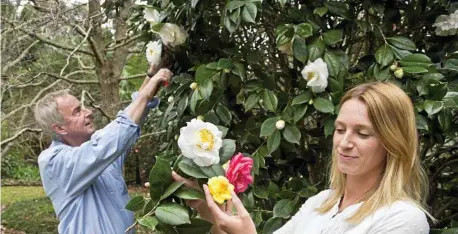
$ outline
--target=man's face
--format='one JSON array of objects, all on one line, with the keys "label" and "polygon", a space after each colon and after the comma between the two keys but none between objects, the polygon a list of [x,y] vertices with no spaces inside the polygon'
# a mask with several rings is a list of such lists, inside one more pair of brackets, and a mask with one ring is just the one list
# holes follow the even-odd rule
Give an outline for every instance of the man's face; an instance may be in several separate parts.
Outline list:
[{"label": "man's face", "polygon": [[58,110],[62,117],[64,118],[65,124],[61,126],[64,131],[63,137],[64,137],[68,140],[76,141],[82,143],[90,139],[91,135],[95,132],[95,126],[93,122],[93,118],[92,111],[81,106],[81,104],[78,99],[71,95],[66,95],[61,97],[55,98],[58,106]]}]

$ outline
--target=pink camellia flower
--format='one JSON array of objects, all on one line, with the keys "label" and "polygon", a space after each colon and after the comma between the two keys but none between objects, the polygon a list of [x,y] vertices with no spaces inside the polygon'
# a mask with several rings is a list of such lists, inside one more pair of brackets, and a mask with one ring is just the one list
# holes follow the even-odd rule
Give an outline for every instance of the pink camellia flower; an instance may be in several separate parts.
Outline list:
[{"label": "pink camellia flower", "polygon": [[239,154],[234,155],[230,161],[229,165],[226,172],[226,177],[230,183],[234,185],[234,192],[239,193],[244,192],[248,187],[248,185],[253,183],[253,178],[251,174],[252,169],[253,165],[253,159],[249,157],[245,157],[242,153],[237,153]]}]

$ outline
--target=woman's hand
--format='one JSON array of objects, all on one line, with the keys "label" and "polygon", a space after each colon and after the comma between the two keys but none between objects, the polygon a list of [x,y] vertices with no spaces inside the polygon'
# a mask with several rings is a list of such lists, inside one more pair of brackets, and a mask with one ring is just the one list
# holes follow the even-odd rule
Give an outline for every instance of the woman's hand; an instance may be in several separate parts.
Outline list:
[{"label": "woman's hand", "polygon": [[[196,210],[200,215],[203,219],[213,224],[215,224],[215,222],[214,218],[209,209],[206,202],[203,200],[187,200],[186,203],[188,206]],[[172,178],[177,182],[184,182],[184,186],[201,191],[203,190],[195,180],[190,180],[182,177],[173,171],[172,172]]]},{"label": "woman's hand", "polygon": [[[214,201],[212,196],[209,191],[207,185],[204,185],[204,190],[207,202],[207,206],[213,217],[216,225],[218,229],[220,229],[229,234],[257,234],[255,225],[248,212],[243,205],[241,201],[233,191],[232,194],[232,200],[227,200],[225,205],[218,206]],[[233,215],[232,210],[233,204],[237,211],[237,215]]]}]

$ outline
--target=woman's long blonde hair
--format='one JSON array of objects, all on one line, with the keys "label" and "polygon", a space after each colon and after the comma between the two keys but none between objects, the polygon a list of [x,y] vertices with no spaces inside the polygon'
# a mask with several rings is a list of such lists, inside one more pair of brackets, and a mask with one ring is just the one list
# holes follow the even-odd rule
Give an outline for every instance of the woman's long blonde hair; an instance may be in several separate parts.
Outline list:
[{"label": "woman's long blonde hair", "polygon": [[[413,106],[411,101],[404,91],[394,84],[386,82],[374,82],[359,85],[348,91],[342,98],[340,104],[341,105],[348,100],[356,98],[364,102],[367,106],[369,117],[374,127],[374,129],[379,135],[383,145],[387,152],[386,165],[378,185],[367,193],[363,200],[365,201],[357,212],[347,220],[348,222],[357,224],[383,206],[388,205],[400,200],[406,200],[414,203],[427,214],[425,203],[428,192],[428,180],[425,172],[422,167],[418,153],[418,140],[415,117]],[[316,210],[320,213],[326,213],[343,197],[345,189],[346,179],[345,174],[339,171],[335,152],[333,150],[329,181],[332,191],[330,197]]]}]

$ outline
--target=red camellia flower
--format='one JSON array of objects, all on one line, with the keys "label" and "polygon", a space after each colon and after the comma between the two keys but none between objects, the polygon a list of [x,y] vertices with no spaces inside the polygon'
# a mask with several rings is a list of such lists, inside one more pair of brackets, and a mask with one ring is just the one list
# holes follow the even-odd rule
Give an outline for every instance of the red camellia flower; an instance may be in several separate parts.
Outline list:
[{"label": "red camellia flower", "polygon": [[253,178],[251,174],[253,163],[253,159],[249,157],[244,157],[242,153],[237,153],[239,154],[234,155],[230,161],[229,165],[226,172],[226,177],[230,183],[234,185],[234,192],[237,193],[243,192],[247,189],[249,184],[253,183]]}]

